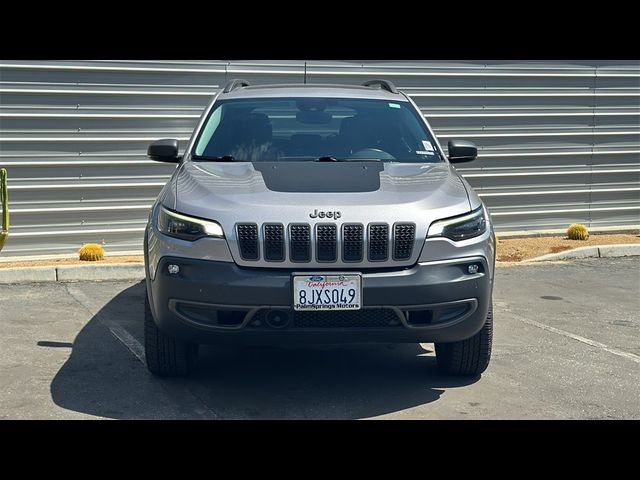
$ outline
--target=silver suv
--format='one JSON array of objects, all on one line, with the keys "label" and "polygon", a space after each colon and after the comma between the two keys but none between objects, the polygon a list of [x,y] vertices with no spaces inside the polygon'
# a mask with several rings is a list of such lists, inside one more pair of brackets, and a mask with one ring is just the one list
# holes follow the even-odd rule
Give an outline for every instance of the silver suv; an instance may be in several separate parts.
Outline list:
[{"label": "silver suv", "polygon": [[145,345],[148,369],[161,376],[186,375],[196,363],[199,344],[240,342],[254,344],[294,342],[334,343],[351,342],[435,342],[438,368],[450,375],[479,375],[489,366],[492,338],[492,294],[496,238],[485,206],[451,164],[474,160],[478,149],[470,142],[450,140],[447,157],[418,107],[389,81],[371,80],[360,86],[316,85],[251,86],[244,80],[233,80],[208,104],[181,158],[177,140],[160,140],[148,147],[150,159],[179,164],[152,208],[144,240],[146,274]]}]

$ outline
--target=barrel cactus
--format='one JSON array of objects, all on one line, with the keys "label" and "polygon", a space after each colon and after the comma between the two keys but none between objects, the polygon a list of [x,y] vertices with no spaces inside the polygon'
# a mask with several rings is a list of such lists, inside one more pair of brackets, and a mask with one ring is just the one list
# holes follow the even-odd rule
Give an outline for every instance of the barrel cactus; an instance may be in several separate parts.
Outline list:
[{"label": "barrel cactus", "polygon": [[7,177],[7,171],[3,167],[0,171],[0,200],[2,207],[2,221],[0,231],[0,251],[4,245],[9,233],[9,217],[8,200]]},{"label": "barrel cactus", "polygon": [[98,244],[89,243],[84,245],[79,251],[79,259],[83,261],[98,261],[104,259],[104,250],[102,246]]},{"label": "barrel cactus", "polygon": [[587,240],[589,237],[589,233],[587,227],[581,224],[573,224],[568,227],[567,234],[568,238],[572,240]]}]

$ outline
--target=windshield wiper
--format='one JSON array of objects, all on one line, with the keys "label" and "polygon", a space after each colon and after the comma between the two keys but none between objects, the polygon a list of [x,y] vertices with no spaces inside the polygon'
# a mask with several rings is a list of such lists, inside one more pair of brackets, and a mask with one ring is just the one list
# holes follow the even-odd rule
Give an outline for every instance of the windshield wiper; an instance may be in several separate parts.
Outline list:
[{"label": "windshield wiper", "polygon": [[331,156],[322,156],[315,160],[315,162],[361,162],[372,161],[379,162],[382,160],[378,158],[338,158]]},{"label": "windshield wiper", "polygon": [[229,155],[219,156],[221,157],[213,156],[208,156],[192,155],[192,160],[205,161],[230,162],[231,162],[235,161],[234,157]]}]

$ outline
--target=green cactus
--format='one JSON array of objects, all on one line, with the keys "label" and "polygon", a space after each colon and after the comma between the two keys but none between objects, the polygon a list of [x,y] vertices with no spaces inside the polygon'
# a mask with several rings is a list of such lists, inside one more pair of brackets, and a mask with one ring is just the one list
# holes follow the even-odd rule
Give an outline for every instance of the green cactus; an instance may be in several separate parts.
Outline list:
[{"label": "green cactus", "polygon": [[0,250],[2,250],[9,233],[9,218],[8,199],[7,178],[7,174],[6,169],[2,168],[0,171],[0,199],[2,207],[2,223],[0,231]]}]

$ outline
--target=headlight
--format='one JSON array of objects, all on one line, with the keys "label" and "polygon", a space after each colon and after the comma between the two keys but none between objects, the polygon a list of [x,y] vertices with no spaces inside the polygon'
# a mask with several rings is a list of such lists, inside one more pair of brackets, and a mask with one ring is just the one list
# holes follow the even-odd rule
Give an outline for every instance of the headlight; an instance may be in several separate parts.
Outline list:
[{"label": "headlight", "polygon": [[481,235],[487,231],[487,224],[483,206],[468,214],[443,220],[437,221],[431,224],[428,233],[428,237],[445,237],[455,241],[463,240],[475,237]]},{"label": "headlight", "polygon": [[160,205],[157,225],[159,231],[166,235],[186,240],[193,241],[205,237],[211,237],[224,238],[222,226],[216,222],[191,217],[174,212],[168,210]]}]

